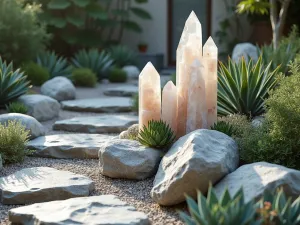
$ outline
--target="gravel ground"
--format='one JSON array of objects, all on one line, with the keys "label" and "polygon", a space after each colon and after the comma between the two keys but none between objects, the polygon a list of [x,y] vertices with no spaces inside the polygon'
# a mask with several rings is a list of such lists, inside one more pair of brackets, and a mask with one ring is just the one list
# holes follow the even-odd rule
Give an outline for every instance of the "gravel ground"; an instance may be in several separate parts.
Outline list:
[{"label": "gravel ground", "polygon": [[[146,213],[153,224],[183,224],[178,215],[177,210],[181,210],[185,209],[185,204],[178,205],[174,207],[162,207],[152,201],[150,194],[153,184],[153,178],[140,181],[134,181],[122,179],[111,179],[100,175],[98,165],[98,160],[72,160],[52,159],[27,157],[23,163],[6,166],[0,172],[0,176],[6,176],[24,168],[42,166],[46,166],[62,170],[65,170],[88,176],[95,182],[95,190],[91,195],[112,194],[117,196],[122,200],[126,201],[129,204],[134,206],[138,210]],[[51,134],[68,133],[61,131],[53,131],[52,127],[55,121],[65,119],[76,117],[101,115],[96,113],[82,113],[66,111],[61,111],[59,117],[49,121],[43,122],[47,134]],[[102,92],[106,88],[116,86],[116,85],[99,84],[95,89],[77,88],[77,98],[90,98],[103,96]],[[1,224],[7,224],[7,214],[8,210],[18,206],[7,206],[0,204],[0,214]],[[37,88],[34,89],[38,92]],[[5,112],[1,111],[0,114]]]}]

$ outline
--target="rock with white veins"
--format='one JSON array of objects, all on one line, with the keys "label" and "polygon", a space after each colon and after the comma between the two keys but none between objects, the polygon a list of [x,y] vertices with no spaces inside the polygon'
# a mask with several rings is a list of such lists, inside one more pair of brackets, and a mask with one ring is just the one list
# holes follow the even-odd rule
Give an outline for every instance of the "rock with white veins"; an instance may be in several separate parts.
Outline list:
[{"label": "rock with white veins", "polygon": [[102,116],[84,117],[77,117],[60,121],[55,122],[53,129],[56,130],[61,130],[73,132],[92,133],[119,133],[125,130],[130,126],[138,122],[138,117],[130,115],[100,115]]},{"label": "rock with white veins", "polygon": [[53,135],[43,136],[30,141],[27,145],[28,148],[34,150],[33,156],[41,157],[67,159],[72,158],[70,159],[77,158],[81,159],[94,158],[98,158],[98,152],[100,147],[107,141],[111,140],[116,137],[107,135],[93,134],[60,134],[58,135]]},{"label": "rock with white veins", "polygon": [[31,225],[35,224],[52,225],[67,225],[65,224],[89,225],[150,225],[150,222],[146,214],[142,212],[138,212],[135,208],[120,200],[115,195],[103,195],[99,196],[75,198],[62,201],[55,201],[44,203],[39,203],[12,209],[9,212],[9,221],[14,224]]},{"label": "rock with white veins", "polygon": [[161,157],[161,151],[141,145],[138,141],[129,140],[125,139],[116,139],[111,141],[107,142],[100,148],[99,154],[99,158],[100,174],[113,178],[123,178],[141,180],[152,176],[156,173]]},{"label": "rock with white veins", "polygon": [[154,201],[162,205],[174,205],[185,201],[185,194],[195,198],[197,195],[197,190],[200,190],[203,194],[207,192],[210,182],[213,184],[217,182],[229,173],[233,171],[237,168],[239,162],[238,149],[236,142],[228,136],[218,131],[201,129],[184,136],[174,143],[170,149],[162,159],[154,181],[154,186],[151,192],[151,196]]},{"label": "rock with white veins", "polygon": [[1,203],[11,205],[26,204],[44,202],[56,200],[63,200],[71,198],[88,196],[94,189],[94,182],[89,178],[82,175],[78,175],[71,172],[58,170],[48,167],[34,167],[20,170],[6,177],[0,177]]},{"label": "rock with white veins", "polygon": [[215,190],[218,197],[224,192],[225,188],[228,188],[229,192],[232,196],[243,186],[245,202],[247,202],[253,199],[261,197],[265,190],[274,191],[281,186],[283,188],[286,195],[296,198],[300,195],[300,171],[292,169],[287,168],[282,166],[265,162],[258,162],[255,163],[244,165],[240,167],[235,171],[228,175],[223,179],[215,186]]}]

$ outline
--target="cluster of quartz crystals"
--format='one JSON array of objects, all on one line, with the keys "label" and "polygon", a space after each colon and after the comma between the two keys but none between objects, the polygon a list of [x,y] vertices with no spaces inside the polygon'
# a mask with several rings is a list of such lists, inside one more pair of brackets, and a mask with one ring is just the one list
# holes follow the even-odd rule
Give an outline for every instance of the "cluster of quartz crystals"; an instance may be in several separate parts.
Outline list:
[{"label": "cluster of quartz crystals", "polygon": [[168,123],[175,133],[180,137],[192,131],[202,128],[209,128],[217,121],[217,60],[218,50],[211,36],[205,44],[202,52],[202,29],[201,24],[193,11],[187,20],[177,49],[176,86],[170,80],[165,86],[161,94],[160,76],[152,64],[149,62],[142,71],[139,77],[139,119],[140,129],[152,119],[157,120],[161,119]]}]

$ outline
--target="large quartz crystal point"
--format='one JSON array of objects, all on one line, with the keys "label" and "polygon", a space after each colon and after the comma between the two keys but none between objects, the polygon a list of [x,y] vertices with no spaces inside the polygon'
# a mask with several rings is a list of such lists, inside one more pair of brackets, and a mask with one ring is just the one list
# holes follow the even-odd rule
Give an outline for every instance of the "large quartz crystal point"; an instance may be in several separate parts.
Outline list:
[{"label": "large quartz crystal point", "polygon": [[160,76],[150,61],[146,65],[139,75],[139,129],[142,129],[143,125],[147,125],[149,120],[160,120],[161,116],[161,91]]},{"label": "large quartz crystal point", "polygon": [[190,80],[188,92],[187,112],[186,133],[189,133],[193,131],[198,129],[207,127],[207,118],[206,95],[205,87],[204,72],[204,68],[201,62],[196,58],[192,64],[191,63],[190,70]]},{"label": "large quartz crystal point", "polygon": [[207,114],[207,125],[209,129],[213,124],[217,122],[217,70],[218,50],[216,45],[211,37],[209,37],[203,48],[203,55],[205,71],[206,94]]},{"label": "large quartz crystal point", "polygon": [[174,85],[172,81],[169,81],[165,86],[163,89],[162,98],[162,120],[166,122],[170,127],[173,131],[175,135],[177,131],[177,89],[175,85]]}]

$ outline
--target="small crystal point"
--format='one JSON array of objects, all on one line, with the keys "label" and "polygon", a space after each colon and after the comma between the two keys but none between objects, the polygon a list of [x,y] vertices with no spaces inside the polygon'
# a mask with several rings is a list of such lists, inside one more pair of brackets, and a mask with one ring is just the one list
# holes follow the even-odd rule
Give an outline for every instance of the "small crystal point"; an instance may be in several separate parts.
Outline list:
[{"label": "small crystal point", "polygon": [[177,89],[175,85],[174,85],[172,81],[169,81],[165,86],[163,89],[162,96],[162,117],[161,115],[162,120],[166,122],[170,127],[175,134],[176,134],[177,130]]},{"label": "small crystal point", "polygon": [[216,45],[211,36],[210,36],[203,47],[203,57],[209,57],[216,58],[218,55],[218,49]]}]

